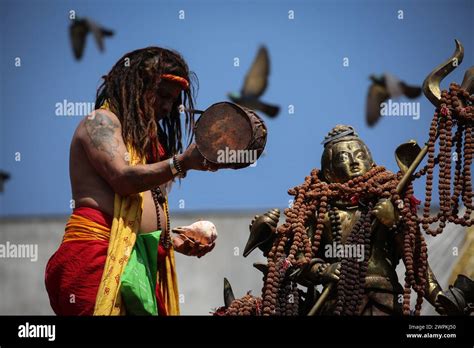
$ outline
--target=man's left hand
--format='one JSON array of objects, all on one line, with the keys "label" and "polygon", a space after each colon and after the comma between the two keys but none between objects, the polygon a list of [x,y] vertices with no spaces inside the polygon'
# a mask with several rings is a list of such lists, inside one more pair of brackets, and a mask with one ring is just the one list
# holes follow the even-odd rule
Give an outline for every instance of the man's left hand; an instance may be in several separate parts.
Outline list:
[{"label": "man's left hand", "polygon": [[212,251],[215,246],[215,242],[207,245],[204,245],[194,241],[183,234],[180,234],[173,237],[173,243],[174,249],[178,252],[188,256],[196,256],[199,258],[203,256],[209,252]]}]

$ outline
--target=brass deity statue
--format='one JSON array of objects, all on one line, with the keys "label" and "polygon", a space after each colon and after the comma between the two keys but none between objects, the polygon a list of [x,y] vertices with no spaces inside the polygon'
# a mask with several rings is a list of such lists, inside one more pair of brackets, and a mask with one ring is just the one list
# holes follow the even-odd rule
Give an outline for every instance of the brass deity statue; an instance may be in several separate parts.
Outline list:
[{"label": "brass deity statue", "polygon": [[[442,233],[447,222],[466,227],[474,226],[472,181],[470,169],[474,152],[474,68],[468,69],[461,85],[451,84],[449,90],[441,92],[439,85],[442,79],[461,63],[463,56],[463,46],[456,39],[456,50],[453,56],[434,70],[425,80],[423,88],[425,95],[436,107],[427,142],[422,149],[413,141],[400,145],[395,153],[399,171],[394,173],[375,163],[369,149],[351,126],[337,125],[325,137],[320,169],[313,169],[302,184],[287,191],[294,198],[293,205],[284,211],[285,221],[279,226],[279,210],[275,209],[254,218],[250,225],[250,236],[244,251],[244,257],[258,247],[267,258],[267,263],[253,264],[265,275],[261,298],[248,295],[236,300],[227,281],[224,289],[225,305],[215,312],[220,315],[419,315],[425,298],[441,314],[468,314],[474,312],[474,282],[461,274],[452,287],[443,292],[428,264],[428,252],[423,231],[433,236]],[[412,181],[426,175],[426,190],[422,217],[417,214],[419,203],[414,194]],[[439,164],[439,186],[440,208],[436,215],[430,216],[433,182],[433,168]],[[395,271],[401,259],[405,266],[405,276],[401,285]],[[451,176],[451,151],[456,152],[458,158]],[[418,166],[427,154],[429,158],[425,167],[415,173]],[[415,307],[410,306],[412,291],[416,294]],[[439,138],[439,154],[435,156],[435,145]],[[462,204],[465,208],[463,215],[458,216]]]}]

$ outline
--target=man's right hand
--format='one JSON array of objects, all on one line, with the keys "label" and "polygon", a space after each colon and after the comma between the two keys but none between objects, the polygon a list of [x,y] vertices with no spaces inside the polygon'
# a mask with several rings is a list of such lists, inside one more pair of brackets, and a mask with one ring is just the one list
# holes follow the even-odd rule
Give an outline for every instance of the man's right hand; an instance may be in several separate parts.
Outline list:
[{"label": "man's right hand", "polygon": [[199,151],[195,143],[192,143],[178,159],[180,160],[183,166],[183,170],[187,171],[193,169],[193,170],[208,171],[217,171],[218,166],[206,160]]}]

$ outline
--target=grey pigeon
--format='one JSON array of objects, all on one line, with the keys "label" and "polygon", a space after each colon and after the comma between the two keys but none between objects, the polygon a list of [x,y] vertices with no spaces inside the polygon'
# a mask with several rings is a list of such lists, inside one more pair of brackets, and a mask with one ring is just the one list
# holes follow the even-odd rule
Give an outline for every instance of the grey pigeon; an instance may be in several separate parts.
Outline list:
[{"label": "grey pigeon", "polygon": [[405,96],[411,99],[418,98],[421,94],[421,88],[417,86],[409,86],[394,76],[386,73],[379,77],[372,75],[369,78],[373,81],[368,92],[366,104],[366,121],[369,126],[372,127],[376,124],[380,117],[381,104],[389,99],[395,99],[401,96]]},{"label": "grey pigeon", "polygon": [[276,117],[279,112],[279,106],[267,104],[258,99],[262,96],[266,89],[268,84],[268,78],[270,71],[270,64],[269,55],[266,47],[261,46],[253,63],[245,78],[244,84],[240,92],[241,93],[229,93],[228,96],[231,101],[240,105],[251,109],[260,111],[272,118]]},{"label": "grey pigeon", "polygon": [[105,51],[104,50],[104,37],[109,37],[114,35],[113,31],[102,27],[88,18],[79,18],[72,20],[70,27],[70,38],[73,50],[74,55],[77,60],[81,60],[84,51],[87,35],[92,32],[98,47],[101,52]]},{"label": "grey pigeon", "polygon": [[3,192],[4,190],[4,185],[5,181],[6,181],[10,178],[10,174],[6,172],[2,171],[0,171],[0,192]]}]

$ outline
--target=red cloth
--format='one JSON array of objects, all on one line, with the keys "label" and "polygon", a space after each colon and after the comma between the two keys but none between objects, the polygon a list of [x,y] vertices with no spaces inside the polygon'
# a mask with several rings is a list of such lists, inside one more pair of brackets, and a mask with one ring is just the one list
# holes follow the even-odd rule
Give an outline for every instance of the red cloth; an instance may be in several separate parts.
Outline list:
[{"label": "red cloth", "polygon": [[83,217],[87,218],[92,221],[96,222],[106,227],[111,228],[113,217],[108,214],[97,209],[92,208],[88,207],[78,207],[73,210],[73,214],[82,216]]},{"label": "red cloth", "polygon": [[57,252],[52,256],[47,264],[45,282],[52,309],[58,315],[93,315],[97,292],[99,287],[106,259],[108,247],[108,242],[102,241],[71,241],[61,245]]},{"label": "red cloth", "polygon": [[[165,306],[163,297],[160,288],[158,280],[157,282],[155,292],[157,300],[158,310],[159,315],[164,316],[168,316],[167,311]],[[167,250],[160,244],[159,243],[158,250],[157,264],[164,263],[165,259],[167,254]]]},{"label": "red cloth", "polygon": [[[45,284],[53,311],[58,315],[93,315],[96,297],[106,261],[108,246],[108,241],[93,240],[91,241],[85,240],[83,241],[71,241],[63,243],[48,261],[45,274]],[[113,217],[97,209],[85,207],[74,208],[73,214],[85,217],[103,226],[111,228]],[[158,283],[155,291],[157,298],[159,315],[166,315],[166,311]],[[159,244],[158,253],[158,262],[163,262],[167,251]]]},{"label": "red cloth", "polygon": [[163,160],[167,158],[167,154],[166,150],[162,144],[158,141],[157,137],[152,135],[150,131],[149,136],[152,140],[150,144],[150,149],[146,156],[147,162],[149,164],[158,162],[159,160]]}]

